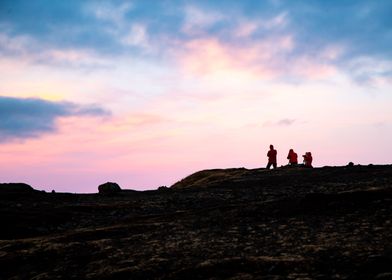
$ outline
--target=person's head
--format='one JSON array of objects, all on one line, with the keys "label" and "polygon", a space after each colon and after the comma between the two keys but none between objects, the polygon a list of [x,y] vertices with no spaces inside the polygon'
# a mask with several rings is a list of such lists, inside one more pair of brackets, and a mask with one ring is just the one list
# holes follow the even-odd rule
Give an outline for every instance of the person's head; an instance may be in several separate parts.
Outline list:
[{"label": "person's head", "polygon": [[308,155],[311,156],[311,152],[308,152]]},{"label": "person's head", "polygon": [[271,151],[272,149],[273,151],[274,147],[271,143],[270,148]]},{"label": "person's head", "polygon": [[293,153],[294,152],[292,148],[291,150],[290,148],[289,153]]}]

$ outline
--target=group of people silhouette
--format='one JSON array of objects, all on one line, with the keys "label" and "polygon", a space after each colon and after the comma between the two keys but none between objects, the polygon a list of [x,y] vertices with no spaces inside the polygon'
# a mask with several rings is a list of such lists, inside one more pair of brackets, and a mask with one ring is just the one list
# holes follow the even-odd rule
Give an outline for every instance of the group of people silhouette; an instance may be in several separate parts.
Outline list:
[{"label": "group of people silhouette", "polygon": [[[289,161],[288,165],[293,166],[301,166],[305,167],[312,168],[312,162],[313,160],[311,152],[306,152],[303,156],[303,164],[298,165],[298,157],[297,153],[295,153],[293,149],[290,149],[287,158]],[[271,165],[274,169],[277,168],[277,150],[273,148],[275,147],[272,145],[270,145],[270,149],[267,154],[268,160],[267,169],[271,169]]]}]

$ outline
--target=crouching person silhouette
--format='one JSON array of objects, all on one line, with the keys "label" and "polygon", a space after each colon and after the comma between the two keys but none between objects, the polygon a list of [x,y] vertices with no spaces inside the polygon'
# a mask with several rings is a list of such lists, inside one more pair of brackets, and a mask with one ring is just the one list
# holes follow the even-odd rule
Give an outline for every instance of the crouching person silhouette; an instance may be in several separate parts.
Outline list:
[{"label": "crouching person silhouette", "polygon": [[306,152],[305,155],[303,155],[304,160],[303,158],[304,166],[310,168],[314,167],[312,165],[312,160],[313,160],[311,152]]},{"label": "crouching person silhouette", "polygon": [[266,168],[270,170],[271,164],[275,170],[277,167],[277,150],[275,150],[273,145],[270,145],[270,149],[267,154],[268,159],[268,163]]}]

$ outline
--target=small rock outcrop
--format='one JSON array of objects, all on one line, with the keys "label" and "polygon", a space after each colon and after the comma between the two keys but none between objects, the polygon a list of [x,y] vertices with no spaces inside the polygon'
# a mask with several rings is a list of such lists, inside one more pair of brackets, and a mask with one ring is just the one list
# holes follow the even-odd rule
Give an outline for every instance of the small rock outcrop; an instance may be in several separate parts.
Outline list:
[{"label": "small rock outcrop", "polygon": [[98,190],[100,194],[114,194],[120,192],[121,190],[120,186],[116,183],[112,182],[108,182],[103,184],[102,184],[98,186]]},{"label": "small rock outcrop", "polygon": [[158,191],[166,191],[171,190],[166,186],[160,186],[159,188],[158,186]]},{"label": "small rock outcrop", "polygon": [[0,183],[0,193],[30,193],[35,191],[30,185],[23,183]]}]

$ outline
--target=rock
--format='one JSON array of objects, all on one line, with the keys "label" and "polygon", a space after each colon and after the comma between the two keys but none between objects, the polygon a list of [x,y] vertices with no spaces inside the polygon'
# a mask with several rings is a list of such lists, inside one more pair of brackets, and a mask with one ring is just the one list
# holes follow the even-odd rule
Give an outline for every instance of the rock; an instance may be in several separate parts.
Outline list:
[{"label": "rock", "polygon": [[349,167],[353,167],[354,165],[354,163],[353,162],[349,162],[347,166]]},{"label": "rock", "polygon": [[23,183],[1,183],[0,186],[0,192],[3,193],[30,193],[35,191],[30,185]]},{"label": "rock", "polygon": [[166,186],[160,186],[159,188],[158,186],[158,191],[166,191],[170,189]]},{"label": "rock", "polygon": [[112,182],[108,182],[103,184],[102,184],[98,186],[98,190],[100,194],[114,194],[120,192],[121,190],[120,186],[116,183]]},{"label": "rock", "polygon": [[386,273],[381,273],[376,276],[375,279],[380,280],[392,280],[392,273],[388,272]]}]

